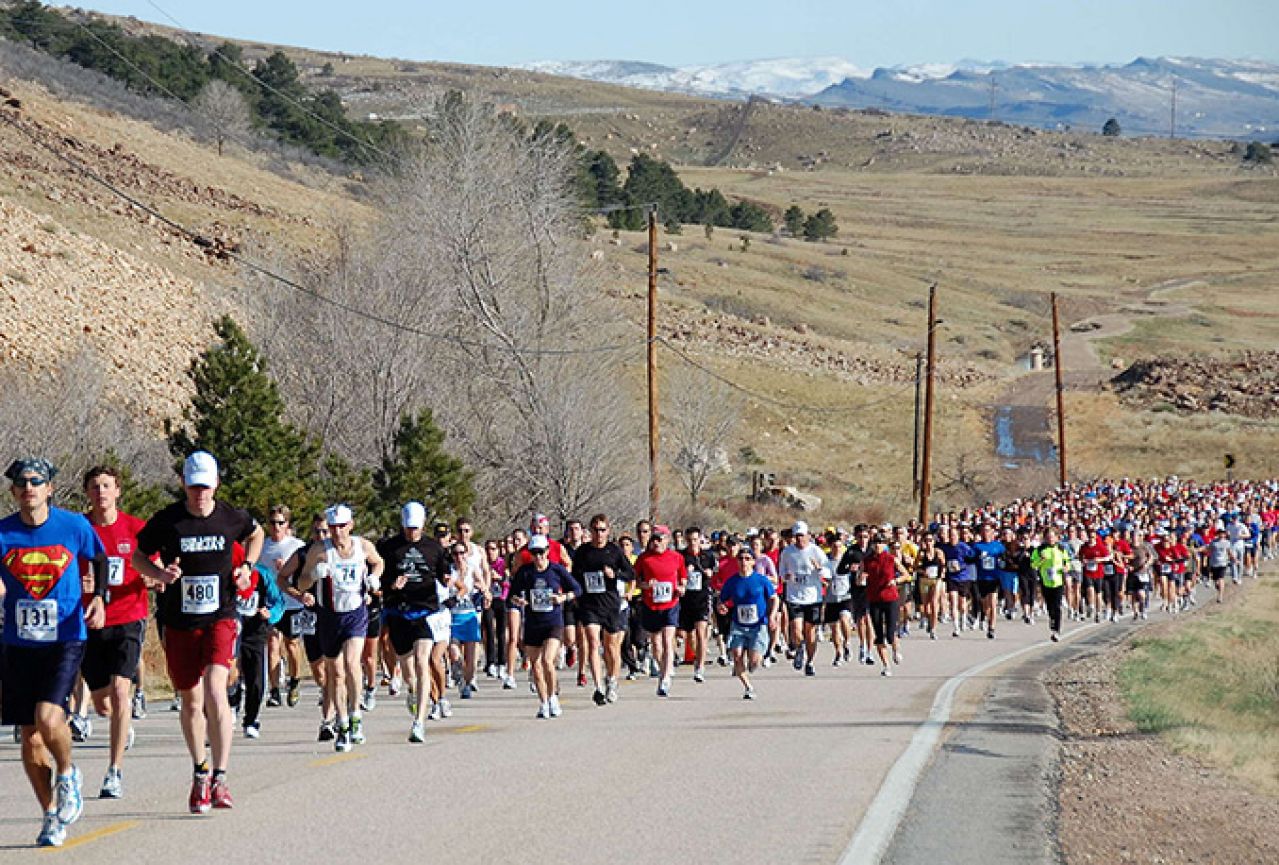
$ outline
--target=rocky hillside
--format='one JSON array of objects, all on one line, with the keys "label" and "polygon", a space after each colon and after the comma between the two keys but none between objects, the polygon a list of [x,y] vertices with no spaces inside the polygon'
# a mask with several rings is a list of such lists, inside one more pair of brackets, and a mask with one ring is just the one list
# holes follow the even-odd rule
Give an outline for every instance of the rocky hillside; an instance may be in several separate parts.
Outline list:
[{"label": "rocky hillside", "polygon": [[1222,357],[1203,356],[1157,357],[1138,361],[1112,380],[1112,386],[1128,403],[1146,408],[1173,408],[1183,413],[1218,412],[1258,419],[1279,418],[1279,351],[1249,351],[1239,355]]}]

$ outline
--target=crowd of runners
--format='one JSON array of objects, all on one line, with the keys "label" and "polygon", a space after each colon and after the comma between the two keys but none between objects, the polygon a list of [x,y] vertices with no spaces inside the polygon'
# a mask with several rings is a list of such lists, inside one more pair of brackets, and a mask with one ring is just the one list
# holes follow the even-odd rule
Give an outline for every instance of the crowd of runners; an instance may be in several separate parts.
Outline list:
[{"label": "crowd of runners", "polygon": [[678,530],[644,521],[620,531],[603,513],[556,528],[540,513],[524,528],[480,541],[470,520],[434,521],[420,502],[404,503],[399,533],[373,541],[356,533],[358,515],[340,503],[298,526],[285,503],[270,508],[264,529],[253,515],[217,499],[220,469],[213,455],[196,451],[184,461],[184,496],[145,521],[119,511],[120,475],[112,467],[95,467],[82,480],[90,511],[76,514],[51,504],[56,468],[43,458],[17,459],[6,472],[19,511],[0,522],[0,574],[5,594],[0,699],[44,819],[36,843],[58,847],[83,810],[81,774],[72,759],[72,743],[92,736],[92,715],[108,718],[108,762],[99,797],[124,796],[122,764],[133,739],[132,721],[147,714],[141,657],[152,607],[193,771],[188,807],[193,814],[234,807],[226,776],[236,724],[250,740],[262,736],[263,707],[297,707],[307,675],[320,686],[318,738],[343,753],[365,742],[365,718],[383,697],[404,697],[410,743],[424,742],[428,723],[452,716],[451,696],[470,701],[481,688],[531,689],[538,720],[561,717],[561,686],[588,688],[600,708],[618,702],[620,679],[652,678],[658,699],[670,695],[680,666],[694,689],[715,666],[731,669],[747,700],[755,699],[754,671],[788,661],[798,675],[817,676],[819,665],[871,667],[887,678],[902,661],[904,640],[995,638],[1004,627],[1042,627],[1057,641],[1066,621],[1112,622],[1224,599],[1229,585],[1254,576],[1279,545],[1279,483],[1111,480],[1068,487],[1038,498],[934,515],[930,524],[828,526],[816,531],[802,520],[782,529]]}]

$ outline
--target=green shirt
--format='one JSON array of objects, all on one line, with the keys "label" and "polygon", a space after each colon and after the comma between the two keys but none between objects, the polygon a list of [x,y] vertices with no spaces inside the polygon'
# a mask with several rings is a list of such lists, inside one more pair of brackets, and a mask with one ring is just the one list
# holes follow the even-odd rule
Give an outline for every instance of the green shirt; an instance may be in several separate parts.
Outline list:
[{"label": "green shirt", "polygon": [[1045,544],[1034,551],[1031,557],[1031,564],[1045,587],[1054,588],[1062,586],[1064,573],[1071,557],[1068,553],[1056,545]]}]

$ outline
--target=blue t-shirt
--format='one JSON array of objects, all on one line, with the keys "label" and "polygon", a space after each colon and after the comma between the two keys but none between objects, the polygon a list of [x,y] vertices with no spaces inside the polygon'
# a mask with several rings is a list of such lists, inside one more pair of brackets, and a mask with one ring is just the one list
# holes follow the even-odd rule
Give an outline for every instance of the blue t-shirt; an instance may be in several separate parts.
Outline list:
[{"label": "blue t-shirt", "polygon": [[730,616],[734,626],[745,629],[756,629],[767,624],[769,600],[776,593],[768,578],[758,572],[754,572],[748,576],[734,575],[726,581],[720,592],[720,601],[730,608]]},{"label": "blue t-shirt", "polygon": [[972,545],[973,549],[976,554],[977,576],[978,580],[998,580],[1000,573],[1005,572],[1004,558],[1006,550],[1005,546],[1001,541],[995,540],[990,542],[980,541]]},{"label": "blue t-shirt", "polygon": [[944,543],[938,545],[946,559],[945,576],[955,582],[968,582],[975,579],[975,571],[973,561],[974,553],[970,545],[962,541],[956,544]]},{"label": "blue t-shirt", "polygon": [[87,635],[82,604],[81,559],[92,559],[105,552],[101,542],[86,518],[82,515],[51,506],[48,519],[38,527],[27,526],[16,513],[0,521],[0,576],[5,586],[3,643],[10,646],[31,647],[86,640]]}]

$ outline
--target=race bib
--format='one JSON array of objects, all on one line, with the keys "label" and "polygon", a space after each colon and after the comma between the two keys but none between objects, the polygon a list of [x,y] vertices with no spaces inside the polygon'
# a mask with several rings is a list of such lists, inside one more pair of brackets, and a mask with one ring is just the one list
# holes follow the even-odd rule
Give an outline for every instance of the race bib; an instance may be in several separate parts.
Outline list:
[{"label": "race bib", "polygon": [[293,637],[311,636],[315,635],[316,631],[317,617],[313,611],[304,609],[295,613],[292,620],[292,633]]},{"label": "race bib", "polygon": [[702,591],[702,573],[698,570],[690,570],[688,573],[688,579],[686,585],[686,591]]},{"label": "race bib", "polygon": [[35,642],[55,642],[57,637],[58,617],[57,599],[47,598],[42,600],[18,599],[15,610],[17,635],[20,639]]},{"label": "race bib", "polygon": [[475,611],[476,607],[472,597],[468,595],[463,595],[458,598],[456,606],[453,609],[454,613],[470,613]]},{"label": "race bib", "polygon": [[947,568],[950,573],[958,573],[961,568],[961,563],[955,560],[947,561]]},{"label": "race bib", "polygon": [[1061,580],[1060,569],[1056,567],[1050,567],[1047,573],[1047,582],[1055,587]]},{"label": "race bib", "polygon": [[595,571],[584,573],[585,586],[587,593],[596,594],[605,592],[605,578],[603,572]]},{"label": "race bib", "polygon": [[1113,563],[1107,563],[1103,565],[1103,573],[1108,576],[1112,575],[1116,572]]},{"label": "race bib", "polygon": [[217,575],[191,575],[183,574],[181,578],[181,613],[189,615],[204,615],[216,612],[219,607],[219,599],[218,595],[219,579]]},{"label": "race bib", "polygon": [[1150,583],[1150,575],[1145,572],[1141,572],[1137,575],[1139,583],[1144,585]]},{"label": "race bib", "polygon": [[931,579],[936,579],[939,571],[937,565],[927,565],[924,570],[925,577]]},{"label": "race bib", "polygon": [[1161,573],[1166,575],[1170,575],[1173,571],[1172,564],[1162,564],[1160,568]]},{"label": "race bib", "polygon": [[125,569],[125,563],[123,558],[117,557],[108,557],[108,573],[107,582],[108,586],[122,586],[124,583]]},{"label": "race bib", "polygon": [[653,603],[668,603],[673,599],[674,591],[674,587],[671,583],[661,582],[656,582],[652,584],[652,599]]},{"label": "race bib", "polygon": [[837,599],[841,599],[850,593],[851,589],[849,577],[846,575],[836,575],[831,585],[831,589],[832,593]]},{"label": "race bib", "polygon": [[982,555],[980,562],[981,570],[988,571],[994,570],[996,566],[996,562],[994,557],[987,555]]},{"label": "race bib", "polygon": [[359,590],[361,581],[358,566],[352,563],[342,563],[335,566],[332,571],[331,577],[335,589],[344,592],[353,592]]},{"label": "race bib", "polygon": [[246,618],[256,616],[260,607],[259,598],[259,594],[256,590],[248,598],[244,598],[237,595],[236,604],[239,615]]},{"label": "race bib", "polygon": [[549,588],[533,588],[531,591],[531,600],[530,604],[532,611],[540,613],[548,613],[553,611],[554,605],[551,598],[552,592]]},{"label": "race bib", "polygon": [[759,615],[757,606],[754,603],[735,606],[736,620],[739,625],[748,626],[753,626],[759,624]]}]

